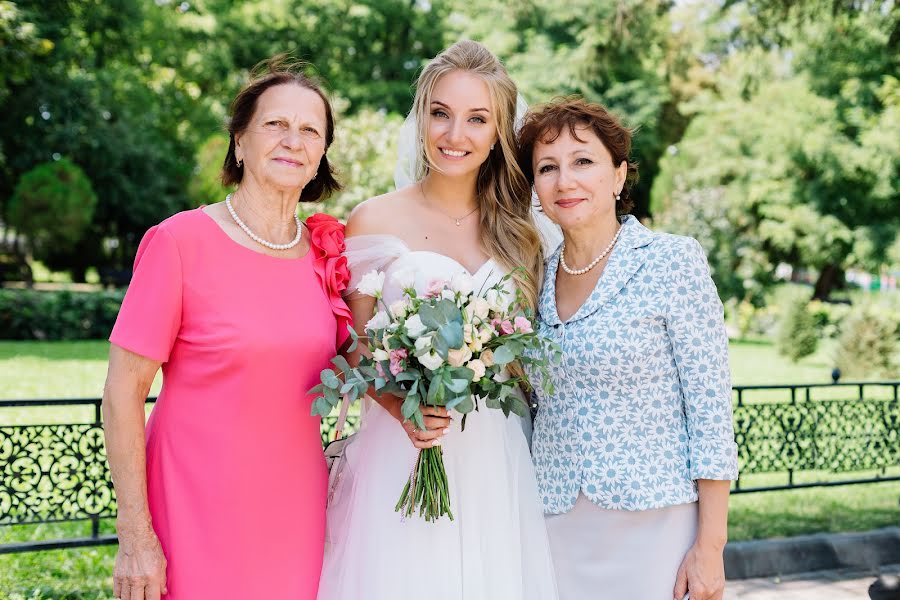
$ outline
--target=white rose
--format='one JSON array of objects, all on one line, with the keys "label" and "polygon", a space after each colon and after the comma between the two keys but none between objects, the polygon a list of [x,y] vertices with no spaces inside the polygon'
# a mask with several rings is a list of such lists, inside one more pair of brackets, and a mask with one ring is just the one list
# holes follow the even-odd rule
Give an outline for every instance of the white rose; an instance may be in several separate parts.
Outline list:
[{"label": "white rose", "polygon": [[485,293],[485,298],[490,308],[490,310],[501,313],[505,312],[507,308],[507,304],[501,293],[495,288],[491,288]]},{"label": "white rose", "polygon": [[378,330],[386,328],[390,324],[391,320],[387,313],[380,309],[365,325],[366,330]]},{"label": "white rose", "polygon": [[381,294],[384,283],[384,273],[379,271],[371,271],[365,274],[356,289],[362,294],[375,297],[380,296]]},{"label": "white rose", "polygon": [[390,356],[386,350],[380,349],[376,349],[373,353],[373,359],[379,362],[389,360]]},{"label": "white rose", "polygon": [[480,338],[476,337],[468,343],[468,346],[473,353],[482,351],[483,344],[480,340]]},{"label": "white rose", "polygon": [[392,280],[400,289],[407,290],[415,287],[415,272],[411,269],[401,269],[392,276]]},{"label": "white rose", "polygon": [[418,338],[424,334],[427,330],[427,327],[423,324],[420,315],[416,314],[406,319],[405,324],[406,329],[409,336],[414,339]]},{"label": "white rose", "polygon": [[473,371],[474,375],[473,381],[478,381],[485,375],[486,369],[486,365],[482,361],[478,359],[470,360],[466,365],[469,369]]},{"label": "white rose", "polygon": [[468,324],[464,324],[463,329],[464,342],[468,344],[472,342],[475,339],[474,328],[472,324],[466,323]]},{"label": "white rose", "polygon": [[390,305],[390,313],[395,317],[400,318],[405,316],[409,306],[409,302],[405,299],[401,299],[396,301]]},{"label": "white rose", "polygon": [[472,358],[472,352],[466,345],[459,349],[454,349],[449,351],[447,360],[450,365],[454,367],[461,367]]},{"label": "white rose", "polygon": [[482,326],[479,331],[478,339],[480,340],[481,344],[485,344],[489,342],[493,338],[495,334],[492,328],[488,326]]},{"label": "white rose", "polygon": [[427,349],[430,350],[433,348],[433,336],[429,335],[420,337],[415,341],[415,348],[418,353],[423,351]]},{"label": "white rose", "polygon": [[488,349],[483,351],[480,356],[480,359],[486,367],[490,367],[494,365],[494,358],[492,350]]},{"label": "white rose", "polygon": [[472,322],[476,319],[483,320],[487,319],[490,308],[488,302],[484,298],[476,297],[469,302],[464,309],[464,313],[468,321]]},{"label": "white rose", "polygon": [[471,276],[462,271],[455,274],[451,279],[450,286],[452,290],[466,296],[473,292],[474,282]]},{"label": "white rose", "polygon": [[439,368],[444,362],[440,355],[436,353],[432,352],[425,355],[418,357],[419,362],[428,369],[433,371]]}]

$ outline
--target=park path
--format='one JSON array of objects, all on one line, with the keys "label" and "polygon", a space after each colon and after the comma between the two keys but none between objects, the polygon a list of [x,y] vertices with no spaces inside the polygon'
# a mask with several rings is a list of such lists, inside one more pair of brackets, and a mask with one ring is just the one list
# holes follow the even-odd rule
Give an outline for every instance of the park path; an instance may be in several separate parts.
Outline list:
[{"label": "park path", "polygon": [[[869,598],[868,593],[869,586],[875,581],[876,573],[854,570],[834,570],[788,576],[781,578],[766,578],[730,581],[726,585],[725,600],[857,600]],[[881,574],[900,576],[900,564],[881,567]]]}]

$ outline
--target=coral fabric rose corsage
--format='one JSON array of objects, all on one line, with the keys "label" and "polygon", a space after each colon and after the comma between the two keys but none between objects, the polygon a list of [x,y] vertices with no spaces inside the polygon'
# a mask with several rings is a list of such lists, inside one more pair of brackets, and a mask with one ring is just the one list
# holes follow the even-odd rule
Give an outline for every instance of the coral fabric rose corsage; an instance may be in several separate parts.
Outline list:
[{"label": "coral fabric rose corsage", "polygon": [[344,225],[330,215],[319,213],[308,217],[306,224],[310,232],[310,238],[313,266],[337,320],[337,332],[336,347],[340,348],[349,336],[348,327],[352,325],[352,315],[342,296],[342,292],[346,289],[350,279],[350,275],[346,258],[342,254],[345,248],[344,237]]}]

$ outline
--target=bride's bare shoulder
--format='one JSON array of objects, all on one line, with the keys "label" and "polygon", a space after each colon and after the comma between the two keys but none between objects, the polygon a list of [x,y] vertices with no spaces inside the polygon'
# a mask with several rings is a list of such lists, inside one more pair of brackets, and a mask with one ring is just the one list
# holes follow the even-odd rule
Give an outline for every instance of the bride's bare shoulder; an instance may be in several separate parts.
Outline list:
[{"label": "bride's bare shoulder", "polygon": [[405,231],[414,221],[415,214],[419,209],[415,185],[407,187],[365,200],[356,206],[352,211],[347,221],[346,230],[346,236],[378,234],[398,235]]}]

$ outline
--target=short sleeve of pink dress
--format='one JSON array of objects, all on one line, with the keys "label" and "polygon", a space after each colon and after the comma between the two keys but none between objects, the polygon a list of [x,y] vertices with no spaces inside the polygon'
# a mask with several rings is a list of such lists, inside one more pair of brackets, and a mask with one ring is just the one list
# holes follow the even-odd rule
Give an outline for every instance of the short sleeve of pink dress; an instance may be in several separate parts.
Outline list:
[{"label": "short sleeve of pink dress", "polygon": [[163,363],[163,387],[147,425],[147,483],[153,524],[168,560],[168,600],[193,600],[199,598],[274,598],[315,600],[322,561],[327,475],[321,444],[320,419],[310,415],[313,398],[308,394],[346,336],[351,313],[340,298],[349,278],[344,257],[343,227],[331,217],[319,215],[309,218],[310,251],[300,259],[278,259],[237,244],[201,208],[177,214],[148,231],[140,245],[133,278],[110,338],[111,343]]}]

